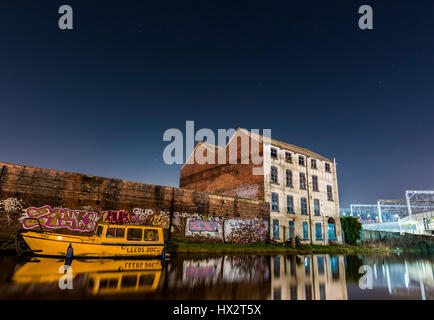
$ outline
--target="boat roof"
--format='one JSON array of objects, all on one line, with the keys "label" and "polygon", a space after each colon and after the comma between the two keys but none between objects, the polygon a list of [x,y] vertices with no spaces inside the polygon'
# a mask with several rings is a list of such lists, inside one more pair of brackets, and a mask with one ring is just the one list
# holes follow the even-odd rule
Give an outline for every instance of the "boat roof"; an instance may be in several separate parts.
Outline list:
[{"label": "boat roof", "polygon": [[105,222],[99,222],[98,225],[107,225],[123,227],[132,227],[149,228],[153,228],[162,229],[162,228],[157,226],[151,225],[140,225],[128,223],[124,224],[115,223]]}]

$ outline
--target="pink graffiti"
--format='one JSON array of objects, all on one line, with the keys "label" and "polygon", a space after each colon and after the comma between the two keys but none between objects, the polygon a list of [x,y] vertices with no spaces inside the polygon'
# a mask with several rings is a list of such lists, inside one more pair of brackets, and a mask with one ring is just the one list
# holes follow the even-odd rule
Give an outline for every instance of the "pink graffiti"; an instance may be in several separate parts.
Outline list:
[{"label": "pink graffiti", "polygon": [[189,221],[189,230],[192,232],[201,232],[205,231],[212,232],[217,232],[219,223],[214,221],[200,220],[191,220],[193,221]]},{"label": "pink graffiti", "polygon": [[[33,207],[28,207],[20,220],[27,218],[35,218],[39,220],[42,226],[50,228],[67,228],[76,231],[89,231],[93,230],[99,217],[97,212],[93,212],[82,210],[73,210],[66,208],[52,208],[47,205],[39,208]],[[23,228],[29,229],[38,226],[38,222],[35,220],[23,220]]]}]

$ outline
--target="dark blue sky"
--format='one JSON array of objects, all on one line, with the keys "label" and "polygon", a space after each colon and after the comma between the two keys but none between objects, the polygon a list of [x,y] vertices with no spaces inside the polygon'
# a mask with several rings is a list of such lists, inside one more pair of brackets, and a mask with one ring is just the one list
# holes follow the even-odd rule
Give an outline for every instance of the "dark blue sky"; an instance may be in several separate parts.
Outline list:
[{"label": "dark blue sky", "polygon": [[[7,1],[0,2],[0,160],[8,162],[164,185],[178,186],[180,166],[168,166],[163,161],[163,132],[170,127],[185,130],[185,120],[194,120],[197,128],[271,128],[273,138],[308,148],[325,156],[337,158],[341,207],[353,203],[371,203],[384,198],[403,198],[405,189],[433,188],[434,132],[434,1],[244,1],[238,4],[231,1]],[[68,3],[74,10],[74,31],[63,31],[58,28],[58,7]],[[374,30],[363,31],[358,28],[358,7],[369,3],[374,9]]]}]

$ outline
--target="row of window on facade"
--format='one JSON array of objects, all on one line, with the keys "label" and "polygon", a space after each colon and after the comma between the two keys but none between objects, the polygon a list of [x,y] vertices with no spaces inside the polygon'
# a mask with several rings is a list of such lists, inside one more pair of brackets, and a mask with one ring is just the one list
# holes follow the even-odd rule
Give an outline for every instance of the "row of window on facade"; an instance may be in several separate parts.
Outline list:
[{"label": "row of window on facade", "polygon": [[[278,184],[279,184],[278,179],[278,168],[274,166],[271,166],[271,171],[270,175],[271,183]],[[291,170],[290,169],[286,169],[286,186],[289,187],[293,187],[293,175]],[[305,173],[301,172],[299,174],[299,188],[302,190],[306,190],[306,177]],[[319,192],[318,177],[319,176],[313,175],[312,178],[312,190],[318,192]],[[333,196],[332,187],[331,185],[327,185],[327,198],[329,201],[333,201]]]},{"label": "row of window on facade", "polygon": [[[292,153],[288,151],[285,151],[285,161],[289,163],[293,163],[292,160]],[[277,160],[278,158],[278,152],[276,148],[271,148],[271,158]],[[302,166],[305,166],[305,157],[299,154],[298,159],[298,164]],[[311,168],[314,169],[318,169],[317,167],[317,163],[316,159],[311,159]],[[330,164],[331,163],[325,162],[325,171],[327,172],[331,172],[331,168]]]},{"label": "row of window on facade", "polygon": [[[337,239],[336,238],[335,225],[334,220],[330,218],[327,225],[328,231],[328,239],[332,241]],[[322,223],[317,221],[315,224],[315,240],[320,241],[324,240],[323,238]],[[279,223],[278,219],[273,219],[273,240],[280,240],[279,229]],[[288,221],[288,231],[289,241],[291,241],[293,236],[296,232],[294,224],[294,221]],[[302,232],[303,240],[309,240],[308,222],[302,222]]]},{"label": "row of window on facade", "polygon": [[[271,195],[271,210],[274,211],[279,211],[279,195],[276,193],[272,192]],[[287,195],[287,207],[286,209],[288,214],[293,214],[295,213],[294,208],[294,197],[291,195]],[[302,215],[308,215],[307,197],[301,197],[300,200],[300,211]],[[321,215],[320,208],[320,200],[318,199],[314,199],[314,214],[315,216],[319,216]]]}]

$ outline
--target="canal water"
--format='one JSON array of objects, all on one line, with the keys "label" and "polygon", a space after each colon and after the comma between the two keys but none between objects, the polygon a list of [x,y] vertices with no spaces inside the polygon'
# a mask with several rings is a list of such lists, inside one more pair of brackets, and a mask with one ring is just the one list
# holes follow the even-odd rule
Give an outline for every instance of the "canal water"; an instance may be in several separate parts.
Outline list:
[{"label": "canal water", "polygon": [[0,299],[231,299],[319,300],[324,299],[340,300],[367,299],[434,299],[434,255],[392,254],[384,255],[279,255],[275,256],[257,255],[196,256],[186,255],[174,255],[163,266],[160,260],[73,260],[68,268],[64,260],[49,258],[34,258],[0,257]]}]

